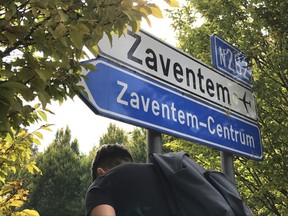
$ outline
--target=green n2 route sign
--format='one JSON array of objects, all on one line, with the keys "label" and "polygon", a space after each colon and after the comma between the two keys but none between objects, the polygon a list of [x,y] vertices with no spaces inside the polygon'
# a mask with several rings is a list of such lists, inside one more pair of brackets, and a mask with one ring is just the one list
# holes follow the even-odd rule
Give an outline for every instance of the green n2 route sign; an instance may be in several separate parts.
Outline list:
[{"label": "green n2 route sign", "polygon": [[249,65],[249,61],[248,63],[247,58],[243,53],[227,42],[219,36],[215,34],[214,34],[210,36],[210,37],[212,56],[212,63],[215,68],[227,74],[245,85],[249,88],[253,87],[252,86],[252,73],[251,68]]}]

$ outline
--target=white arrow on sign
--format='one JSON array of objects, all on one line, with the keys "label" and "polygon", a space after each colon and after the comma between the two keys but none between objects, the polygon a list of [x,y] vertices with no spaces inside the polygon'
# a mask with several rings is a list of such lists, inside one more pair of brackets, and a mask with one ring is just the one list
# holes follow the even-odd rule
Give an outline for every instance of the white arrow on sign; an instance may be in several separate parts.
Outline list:
[{"label": "white arrow on sign", "polygon": [[209,67],[196,59],[168,44],[142,30],[139,33],[135,34],[128,30],[126,35],[119,38],[117,34],[113,38],[113,47],[106,36],[99,42],[100,55],[105,57],[121,65],[122,64],[131,69],[153,78],[181,91],[185,94],[191,95],[196,98],[207,103],[215,105],[230,112],[237,114],[254,121],[257,120],[256,106],[254,96],[251,90],[222,73]]}]

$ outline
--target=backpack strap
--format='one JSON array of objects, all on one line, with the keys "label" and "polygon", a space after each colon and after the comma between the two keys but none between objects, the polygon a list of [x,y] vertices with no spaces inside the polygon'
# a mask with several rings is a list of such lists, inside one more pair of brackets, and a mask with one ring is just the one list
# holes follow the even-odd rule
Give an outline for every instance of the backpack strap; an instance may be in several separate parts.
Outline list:
[{"label": "backpack strap", "polygon": [[207,170],[204,174],[204,175],[209,182],[219,191],[226,201],[230,206],[234,212],[236,216],[252,216],[252,213],[244,203],[241,198],[237,188],[235,184],[224,174],[222,172],[214,171]]},{"label": "backpack strap", "polygon": [[160,167],[157,161],[154,156],[156,154],[154,153],[150,153],[149,156],[150,159],[153,164],[156,171],[157,175],[160,180],[162,186],[162,190],[165,195],[167,203],[167,206],[168,204],[170,210],[171,216],[179,216],[178,205],[176,201],[175,197],[173,193],[171,193],[171,185],[163,171]]}]

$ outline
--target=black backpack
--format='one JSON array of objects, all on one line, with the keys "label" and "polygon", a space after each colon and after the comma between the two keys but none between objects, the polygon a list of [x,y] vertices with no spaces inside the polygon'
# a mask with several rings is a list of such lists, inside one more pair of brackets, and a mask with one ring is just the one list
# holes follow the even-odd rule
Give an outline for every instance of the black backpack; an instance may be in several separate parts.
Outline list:
[{"label": "black backpack", "polygon": [[252,216],[251,212],[244,204],[235,185],[227,176],[220,172],[216,171],[208,171],[191,159],[187,153],[181,152],[176,153],[160,154],[153,153],[149,155],[152,162],[156,168],[162,182],[164,188],[164,192],[168,202],[172,215],[183,216]]}]

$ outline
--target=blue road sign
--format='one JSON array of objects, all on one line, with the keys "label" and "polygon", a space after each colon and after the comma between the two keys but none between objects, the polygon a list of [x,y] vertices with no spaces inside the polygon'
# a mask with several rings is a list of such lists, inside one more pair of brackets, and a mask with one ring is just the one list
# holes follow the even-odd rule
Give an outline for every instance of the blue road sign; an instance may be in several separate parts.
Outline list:
[{"label": "blue road sign", "polygon": [[223,39],[214,33],[210,38],[212,55],[212,63],[215,68],[225,73],[249,87],[251,88],[252,86],[252,73],[251,68],[248,63],[247,59],[245,55]]},{"label": "blue road sign", "polygon": [[253,122],[239,117],[232,114],[228,115],[224,110],[220,110],[207,103],[198,101],[187,95],[164,84],[123,67],[117,65],[103,58],[98,58],[89,63],[96,65],[96,71],[83,71],[82,75],[87,75],[87,79],[83,80],[82,85],[86,88],[87,96],[82,95],[82,99],[88,104],[93,111],[101,115],[143,127],[156,130],[223,150],[257,160],[262,160],[262,153],[260,133],[258,125]]}]

